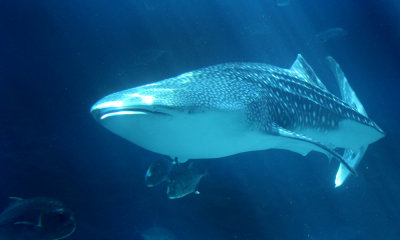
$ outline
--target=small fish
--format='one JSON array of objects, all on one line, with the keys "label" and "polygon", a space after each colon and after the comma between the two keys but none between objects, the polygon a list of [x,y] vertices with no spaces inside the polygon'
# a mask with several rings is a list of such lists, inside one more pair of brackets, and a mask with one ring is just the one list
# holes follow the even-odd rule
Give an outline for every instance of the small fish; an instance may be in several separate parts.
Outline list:
[{"label": "small fish", "polygon": [[290,4],[290,0],[276,0],[276,5],[279,7],[284,7],[289,5]]},{"label": "small fish", "polygon": [[167,195],[169,199],[174,199],[181,198],[191,193],[199,194],[200,192],[196,190],[197,187],[200,181],[205,174],[205,173],[195,168],[189,167],[190,168],[177,172],[175,175],[171,176],[170,181],[167,188]]},{"label": "small fish", "polygon": [[0,215],[0,239],[11,239],[15,240],[20,239],[29,239],[52,240],[62,239],[71,235],[76,230],[76,223],[73,214],[60,202],[56,200],[48,198],[41,198],[41,197],[26,199],[11,197],[12,203]]},{"label": "small fish", "polygon": [[171,170],[172,164],[172,163],[166,160],[157,160],[151,164],[146,172],[145,177],[145,182],[147,187],[153,187],[158,185],[166,181]]},{"label": "small fish", "polygon": [[346,36],[347,36],[348,32],[342,28],[341,27],[337,27],[335,28],[331,28],[317,34],[314,36],[322,42],[326,42],[331,40],[333,39],[340,38]]},{"label": "small fish", "polygon": [[158,49],[148,49],[140,52],[135,56],[134,63],[135,66],[149,66],[157,64],[161,63],[159,62],[166,54],[167,56],[168,52],[164,50]]},{"label": "small fish", "polygon": [[143,240],[176,240],[176,238],[174,234],[169,230],[163,227],[155,227],[157,226],[142,230],[144,231],[140,231],[140,235]]}]

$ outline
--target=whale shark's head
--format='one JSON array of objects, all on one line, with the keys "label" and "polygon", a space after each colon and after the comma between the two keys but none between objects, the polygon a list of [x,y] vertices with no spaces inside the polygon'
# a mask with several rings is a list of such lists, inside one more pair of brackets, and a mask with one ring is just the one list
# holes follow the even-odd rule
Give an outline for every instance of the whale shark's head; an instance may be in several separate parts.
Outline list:
[{"label": "whale shark's head", "polygon": [[180,111],[179,109],[185,110],[183,106],[181,109],[178,105],[173,104],[174,98],[178,99],[180,98],[173,93],[176,93],[175,89],[162,88],[158,88],[152,84],[144,86],[130,89],[111,94],[101,99],[91,107],[91,112],[95,119],[102,123],[115,120],[122,117],[128,117],[130,116],[135,118],[144,116],[148,117],[161,116],[166,117],[172,115],[174,111]]},{"label": "whale shark's head", "polygon": [[[233,137],[228,134],[237,134],[237,128],[242,128],[243,121],[237,121],[237,117],[242,117],[242,113],[248,101],[251,101],[249,88],[246,84],[239,81],[232,83],[230,79],[217,78],[210,72],[205,73],[200,71],[186,73],[179,76],[154,83],[118,92],[109,95],[99,100],[91,109],[91,113],[99,123],[114,133],[132,142],[149,150],[174,157],[187,158],[196,158],[217,157],[227,155],[215,142],[222,141],[226,138]],[[206,148],[208,143],[210,149]]]},{"label": "whale shark's head", "polygon": [[171,130],[177,131],[177,119],[191,111],[196,111],[200,109],[195,104],[191,104],[188,96],[188,91],[181,85],[179,89],[165,84],[154,83],[147,85],[125,90],[111,94],[101,99],[91,107],[91,113],[98,122],[112,132],[128,140],[145,148],[158,152],[160,152],[159,148],[162,143],[167,141],[168,137],[172,138],[174,133]]}]

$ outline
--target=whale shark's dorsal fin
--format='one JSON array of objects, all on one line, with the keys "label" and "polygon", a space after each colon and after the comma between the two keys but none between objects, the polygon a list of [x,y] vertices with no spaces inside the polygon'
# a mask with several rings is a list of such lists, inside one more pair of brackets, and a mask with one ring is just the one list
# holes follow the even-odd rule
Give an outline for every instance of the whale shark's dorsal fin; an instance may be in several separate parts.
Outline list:
[{"label": "whale shark's dorsal fin", "polygon": [[298,54],[296,59],[294,63],[292,65],[290,69],[290,70],[295,72],[300,75],[302,80],[326,90],[325,86],[320,80],[317,76],[314,71],[311,67],[306,61],[301,54]]},{"label": "whale shark's dorsal fin", "polygon": [[[339,65],[332,57],[329,56],[325,58],[328,62],[329,66],[335,77],[338,83],[341,96],[343,101],[345,102],[355,109],[361,114],[367,117],[367,114],[363,106],[356,95],[354,91],[348,82],[348,81]],[[357,167],[365,153],[369,145],[365,145],[357,149],[345,149],[343,156],[344,161],[353,168]],[[347,168],[342,164],[340,164],[335,180],[335,187],[341,186],[348,176],[349,172]]]}]

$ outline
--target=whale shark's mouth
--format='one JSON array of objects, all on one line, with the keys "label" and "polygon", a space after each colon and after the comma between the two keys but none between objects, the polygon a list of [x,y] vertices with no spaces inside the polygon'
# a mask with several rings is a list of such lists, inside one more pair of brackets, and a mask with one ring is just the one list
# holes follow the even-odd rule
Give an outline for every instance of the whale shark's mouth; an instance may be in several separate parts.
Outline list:
[{"label": "whale shark's mouth", "polygon": [[95,118],[99,120],[103,120],[107,118],[118,116],[129,115],[154,115],[167,116],[171,116],[171,114],[164,112],[156,110],[147,109],[141,108],[106,108],[104,109],[94,109],[93,108],[92,113]]}]

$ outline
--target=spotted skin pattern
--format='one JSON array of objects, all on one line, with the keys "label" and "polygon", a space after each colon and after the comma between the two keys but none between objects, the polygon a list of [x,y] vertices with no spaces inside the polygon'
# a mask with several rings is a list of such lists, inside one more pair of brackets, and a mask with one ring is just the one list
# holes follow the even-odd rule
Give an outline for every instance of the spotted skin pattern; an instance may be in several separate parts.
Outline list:
[{"label": "spotted skin pattern", "polygon": [[[247,141],[254,145],[247,145],[240,151],[266,149],[276,147],[296,151],[304,155],[313,150],[319,151],[334,157],[351,172],[355,174],[355,169],[333,149],[338,148],[344,148],[352,151],[376,141],[384,136],[384,132],[366,114],[362,107],[348,83],[342,79],[341,83],[347,84],[344,92],[349,93],[339,98],[330,93],[301,55],[298,55],[290,70],[262,63],[229,63],[212,66],[185,73],[175,77],[111,94],[98,101],[92,108],[92,114],[101,120],[110,116],[114,116],[137,113],[159,115],[181,115],[184,122],[174,126],[168,136],[177,134],[173,131],[183,126],[191,126],[186,119],[191,119],[195,121],[197,115],[218,116],[220,121],[222,114],[226,122],[211,121],[206,127],[196,122],[205,131],[214,127],[209,134],[213,137],[204,142],[209,143],[213,141],[230,141],[231,147],[240,145],[241,138],[232,140],[225,136],[249,136],[253,134]],[[225,152],[212,148],[216,145],[208,144],[210,152],[204,152],[199,147],[191,148],[187,146],[188,151],[183,154],[189,158],[193,156],[193,151],[204,157],[208,157],[210,153],[220,156],[224,154],[237,154],[226,145],[220,144]],[[176,138],[174,144],[165,149],[164,141],[160,141],[158,150],[165,154],[173,155],[182,148],[180,138]],[[125,134],[117,123],[115,127],[117,134]],[[181,135],[184,139],[192,129],[188,127]],[[234,121],[231,128],[226,127],[230,120]],[[286,138],[293,141],[284,142],[280,137]],[[154,142],[146,142],[150,147],[154,146]],[[241,128],[241,134],[233,134]],[[201,133],[194,138],[203,138]],[[269,135],[276,138],[263,138]],[[172,147],[176,152],[169,152]],[[228,135],[223,131],[231,131]],[[302,146],[298,142],[307,144]],[[213,131],[219,134],[212,135]],[[126,130],[131,127],[126,125]],[[138,141],[134,138],[132,142]],[[344,137],[347,141],[343,142]]]},{"label": "spotted skin pattern", "polygon": [[[305,81],[303,75],[294,71],[266,64],[254,63],[228,63],[205,68],[183,74],[177,77],[158,82],[158,87],[170,88],[180,95],[179,102],[170,102],[170,106],[191,106],[196,105],[206,108],[219,109],[223,111],[229,111],[233,110],[240,111],[246,108],[249,122],[253,124],[257,124],[259,128],[269,131],[271,122],[289,130],[297,130],[305,128],[314,128],[320,131],[325,131],[337,128],[339,120],[350,119],[374,128],[380,132],[384,133],[372,120],[364,116],[348,104],[325,89],[312,83]],[[174,86],[187,84],[188,88],[174,89]],[[191,99],[198,99],[192,103]]]}]

